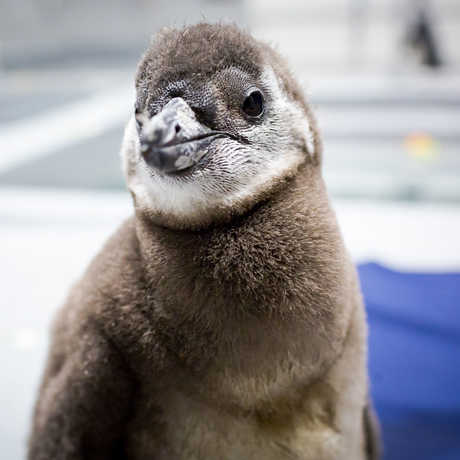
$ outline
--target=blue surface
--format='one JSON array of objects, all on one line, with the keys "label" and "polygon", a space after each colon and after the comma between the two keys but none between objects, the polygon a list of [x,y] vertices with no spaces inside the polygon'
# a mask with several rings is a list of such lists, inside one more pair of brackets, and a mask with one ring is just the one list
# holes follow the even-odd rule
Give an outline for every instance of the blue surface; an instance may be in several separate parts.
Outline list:
[{"label": "blue surface", "polygon": [[416,274],[395,272],[376,264],[366,264],[358,267],[367,309],[370,332],[369,339],[369,361],[372,397],[382,425],[384,440],[385,460],[460,460],[460,274]]}]

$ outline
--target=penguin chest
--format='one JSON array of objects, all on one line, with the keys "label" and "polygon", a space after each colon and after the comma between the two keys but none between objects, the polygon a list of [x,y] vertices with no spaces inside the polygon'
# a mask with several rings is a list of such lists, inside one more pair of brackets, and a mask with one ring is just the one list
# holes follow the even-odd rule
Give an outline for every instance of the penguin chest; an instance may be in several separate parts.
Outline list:
[{"label": "penguin chest", "polygon": [[[137,435],[135,439],[147,441],[144,449],[138,443],[139,455],[133,458],[152,458],[164,460],[278,460],[287,459],[310,460],[362,460],[359,456],[349,456],[344,447],[342,436],[331,427],[319,420],[312,419],[311,414],[296,413],[294,418],[285,423],[273,423],[269,420],[260,421],[256,416],[240,416],[219,410],[206,404],[186,398],[182,395],[174,395],[174,397],[165,398],[162,410],[163,415],[158,427],[161,437],[156,433],[145,431],[141,436]],[[149,429],[156,430],[155,426]]]}]

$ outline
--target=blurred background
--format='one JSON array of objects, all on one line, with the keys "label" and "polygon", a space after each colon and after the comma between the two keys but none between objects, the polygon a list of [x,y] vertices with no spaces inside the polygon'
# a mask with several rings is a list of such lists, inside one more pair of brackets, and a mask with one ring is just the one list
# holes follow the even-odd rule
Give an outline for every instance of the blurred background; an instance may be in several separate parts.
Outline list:
[{"label": "blurred background", "polygon": [[277,47],[287,58],[316,109],[325,144],[324,174],[347,244],[359,268],[370,324],[370,367],[372,395],[382,423],[386,460],[460,460],[460,2],[456,0],[283,0],[109,0],[71,2],[63,0],[0,0],[0,277],[2,284],[0,335],[0,408],[0,440],[2,460],[24,459],[30,415],[46,353],[50,319],[101,244],[132,209],[120,169],[119,152],[123,129],[133,107],[133,77],[136,65],[152,34],[162,26],[216,20],[234,21]]}]

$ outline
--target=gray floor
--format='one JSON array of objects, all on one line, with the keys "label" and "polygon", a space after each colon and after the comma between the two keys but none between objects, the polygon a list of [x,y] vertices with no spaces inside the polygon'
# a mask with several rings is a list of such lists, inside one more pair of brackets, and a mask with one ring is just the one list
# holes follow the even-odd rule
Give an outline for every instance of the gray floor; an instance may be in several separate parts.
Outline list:
[{"label": "gray floor", "polygon": [[0,183],[4,185],[39,187],[79,188],[81,189],[90,188],[117,189],[124,187],[118,152],[120,148],[123,130],[123,125],[112,127],[101,135],[82,142],[78,142],[68,147],[49,154],[43,157],[30,161],[27,165],[21,164],[0,174]]}]

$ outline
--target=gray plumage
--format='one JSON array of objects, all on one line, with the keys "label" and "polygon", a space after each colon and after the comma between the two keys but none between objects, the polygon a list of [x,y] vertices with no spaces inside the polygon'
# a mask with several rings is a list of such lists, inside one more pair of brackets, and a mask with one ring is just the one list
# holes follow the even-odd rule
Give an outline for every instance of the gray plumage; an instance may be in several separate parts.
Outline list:
[{"label": "gray plumage", "polygon": [[48,362],[36,406],[29,448],[29,460],[72,459],[238,460],[242,459],[365,460],[378,459],[377,437],[368,402],[365,317],[356,272],[346,252],[321,176],[321,142],[308,103],[280,57],[272,49],[233,26],[201,24],[179,30],[169,29],[160,33],[138,66],[136,111],[126,129],[121,153],[128,185],[136,212],[107,243],[73,289],[55,321]]}]

